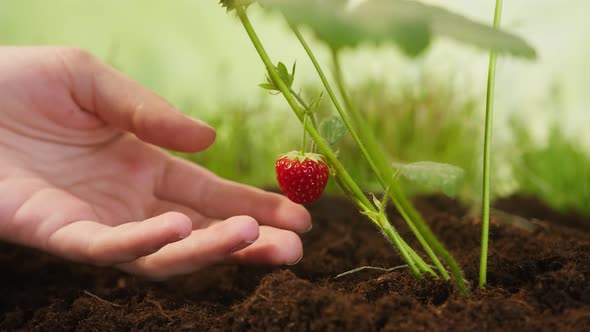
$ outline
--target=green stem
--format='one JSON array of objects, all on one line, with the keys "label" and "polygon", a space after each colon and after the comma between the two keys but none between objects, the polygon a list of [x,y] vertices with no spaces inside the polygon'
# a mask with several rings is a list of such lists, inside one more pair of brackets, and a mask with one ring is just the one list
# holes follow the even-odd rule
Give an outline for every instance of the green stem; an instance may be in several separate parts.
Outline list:
[{"label": "green stem", "polygon": [[[317,145],[320,150],[335,170],[339,181],[348,191],[351,195],[352,200],[361,207],[370,208],[372,212],[377,212],[373,206],[336,157],[334,153],[312,125],[307,122],[304,126]],[[303,113],[296,100],[278,74],[273,64],[261,43],[250,22],[243,7],[237,7],[236,11],[239,18],[254,46],[265,66],[272,81],[280,90],[282,94],[301,122],[303,122]],[[397,233],[391,224],[389,222],[379,225],[388,237],[395,243],[396,239],[395,236]],[[419,277],[421,276],[420,271],[413,269],[414,274]],[[401,250],[405,250],[405,248],[397,247]],[[411,260],[407,263],[410,265],[413,261]]]},{"label": "green stem", "polygon": [[[453,256],[449,253],[439,241],[407,198],[399,186],[396,181],[390,180],[392,191],[391,199],[394,203],[402,215],[407,214],[404,218],[411,229],[431,259],[446,280],[450,279],[448,274],[438,259],[434,252],[439,255],[447,262],[454,277],[460,293],[466,295],[468,291],[460,268]],[[376,158],[376,162],[389,179],[393,179],[392,175],[393,173],[391,168],[385,157],[381,152],[373,133],[367,126],[347,95],[342,76],[340,64],[338,60],[337,54],[333,53],[333,59],[335,62],[335,75],[337,84],[340,92],[350,113],[354,115],[353,118],[358,122],[357,126],[366,139],[369,152]]]},{"label": "green stem", "polygon": [[[487,264],[488,252],[489,230],[490,206],[490,182],[492,133],[493,121],[493,107],[496,61],[496,53],[493,49],[490,53],[487,82],[486,106],[484,144],[483,181],[482,206],[482,220],[481,243],[480,269],[479,274],[479,287],[484,289],[487,281]],[[500,24],[502,7],[502,0],[496,0],[493,24],[494,28],[498,28]]]},{"label": "green stem", "polygon": [[[436,238],[417,211],[413,207],[395,180],[393,171],[386,159],[371,131],[361,117],[359,112],[352,103],[347,93],[344,83],[340,62],[337,53],[333,50],[332,57],[334,64],[335,77],[337,86],[346,106],[363,136],[366,140],[368,149],[370,155],[365,158],[374,158],[377,160],[370,165],[378,165],[380,171],[374,171],[383,187],[391,186],[391,193],[390,198],[420,243],[431,260],[437,268],[445,280],[449,280],[450,276],[436,255],[435,251],[447,261],[455,278],[460,291],[463,295],[467,293],[467,288],[464,282],[462,273],[455,260],[444,247]],[[385,175],[385,179],[381,174]]]},{"label": "green stem", "polygon": [[[309,105],[307,103],[301,96],[300,94],[296,92],[291,88],[289,88],[290,93],[293,95],[305,110],[311,111],[311,109]],[[318,126],[317,125],[317,121],[315,115],[315,113],[312,113],[310,117],[312,121],[312,124],[317,131]]]},{"label": "green stem", "polygon": [[[435,277],[439,277],[430,266],[424,262],[424,260],[411,249],[411,253],[414,253],[412,257],[420,269],[423,271],[429,272],[431,274]],[[387,200],[392,198],[391,191],[392,187],[390,185],[386,190],[380,207],[379,214],[385,214],[386,209],[387,205]],[[395,172],[392,177],[392,181],[396,181],[402,171],[398,169]],[[408,218],[404,211],[400,211],[404,220],[408,219]],[[405,247],[410,248],[410,246],[400,237],[402,243]],[[436,257],[432,252],[429,246],[425,247],[431,252],[427,253]],[[409,223],[410,227],[415,227],[413,223]],[[420,234],[414,229],[413,232],[418,234],[421,238]],[[448,280],[448,275],[442,275],[445,276],[445,280]]]},{"label": "green stem", "polygon": [[300,94],[295,91],[291,88],[289,88],[290,93],[294,96],[301,105],[302,106],[306,109],[309,109],[310,107],[307,103],[300,95]]},{"label": "green stem", "polygon": [[[372,156],[381,155],[380,151],[374,148],[371,154],[359,137],[351,123],[347,114],[342,107],[313,52],[299,30],[294,25],[289,24],[292,30],[308,55],[336,109],[339,115],[345,124],[353,139],[357,145],[373,171],[384,188],[389,187],[383,176],[383,171],[388,172],[389,168],[386,163],[382,163],[381,167],[378,167]],[[398,204],[396,199],[392,197],[394,204],[421,244],[427,254],[441,273],[445,281],[450,278],[439,259],[434,253],[403,209]],[[335,62],[337,83],[343,95],[343,82],[338,59],[336,52],[332,52],[333,58]],[[349,104],[346,93],[344,95],[345,104]],[[362,123],[361,119],[357,116],[355,121]],[[365,128],[365,138],[369,130]],[[347,105],[350,110],[352,105]]]},{"label": "green stem", "polygon": [[[389,175],[392,171],[384,157],[378,167],[372,156],[382,156],[381,152],[376,144],[369,144],[370,151],[369,152],[356,133],[346,113],[342,107],[313,52],[297,28],[293,24],[289,24],[292,30],[308,55],[333,103],[336,109],[357,145],[361,151],[384,188],[388,186],[383,176],[383,172]],[[424,237],[405,211],[409,209],[402,206],[393,194],[391,198],[398,210],[420,243],[445,280],[451,279],[440,261]],[[335,63],[335,72],[336,80],[341,94],[349,110],[352,114],[357,125],[363,126],[360,129],[365,138],[372,138],[372,133],[364,124],[358,112],[355,112],[345,91],[338,56],[334,50],[332,56]],[[465,294],[467,290],[463,282],[463,276],[458,266],[450,254],[448,254],[442,245],[438,245],[439,252],[446,253],[447,261],[452,266],[460,291]],[[432,238],[437,242],[435,236],[430,232],[424,232]],[[429,229],[418,215],[418,220],[422,222],[424,228]],[[394,186],[398,189],[396,183],[390,183]],[[410,212],[415,211],[410,205]],[[374,140],[369,140],[369,142],[374,142]],[[387,177],[391,179],[394,177]],[[428,265],[425,264],[432,271]]]},{"label": "green stem", "polygon": [[[403,240],[400,235],[396,232],[394,232],[392,227],[382,229],[386,232],[386,236],[391,239],[400,252],[400,253],[409,266],[412,271],[416,276],[421,277],[421,273],[419,268],[416,262],[413,257],[417,256],[417,254],[411,254],[408,252],[409,250],[413,251]],[[383,225],[390,222],[383,216],[381,223]]]},{"label": "green stem", "polygon": [[[438,276],[435,271],[431,268],[431,266],[426,263],[414,250],[408,250],[411,256],[416,263],[416,264],[421,270],[429,273],[433,276],[437,278]],[[400,237],[401,240],[404,247],[411,249],[411,247]]]},{"label": "green stem", "polygon": [[[273,64],[261,43],[250,22],[243,7],[239,6],[235,8],[238,16],[254,46],[265,66],[272,81],[280,90],[287,102],[302,123],[304,112],[299,106],[296,100],[278,74]],[[354,196],[368,206],[372,206],[362,191],[356,184],[351,177],[338,160],[333,152],[314,127],[307,122],[304,126],[307,131],[314,140],[326,158],[335,169],[337,176],[341,177],[342,182],[346,185]]]},{"label": "green stem", "polygon": [[[291,29],[308,55],[334,106],[361,152],[367,161],[380,182],[383,188],[387,187],[386,182],[383,177],[382,172],[376,164],[371,156],[376,154],[374,148],[372,155],[367,149],[352,125],[348,115],[340,103],[333,89],[316,57],[303,36],[295,25],[288,23]],[[408,217],[406,213],[396,203],[397,200],[392,199],[403,217],[409,225],[430,258],[446,280],[450,278],[443,266],[430,247]],[[424,263],[425,270],[436,275],[428,265]],[[354,121],[363,123],[358,116]],[[342,79],[337,79],[337,82],[342,82]],[[341,78],[341,75],[337,74],[336,76]],[[343,97],[346,103],[347,98]],[[333,56],[337,59],[333,51]],[[368,132],[368,128],[364,131]],[[341,71],[337,70],[338,74]]]},{"label": "green stem", "polygon": [[306,153],[307,133],[306,128],[308,115],[306,111],[303,116],[303,133],[302,144],[301,153],[302,157]]},{"label": "green stem", "polygon": [[[373,170],[378,170],[378,169],[363,143],[359,137],[350,120],[348,115],[341,105],[315,56],[311,49],[297,28],[293,25],[289,23],[290,27],[305,50],[313,64],[330,98],[343,122],[363,155]],[[377,175],[379,179],[382,176],[378,173]]]}]

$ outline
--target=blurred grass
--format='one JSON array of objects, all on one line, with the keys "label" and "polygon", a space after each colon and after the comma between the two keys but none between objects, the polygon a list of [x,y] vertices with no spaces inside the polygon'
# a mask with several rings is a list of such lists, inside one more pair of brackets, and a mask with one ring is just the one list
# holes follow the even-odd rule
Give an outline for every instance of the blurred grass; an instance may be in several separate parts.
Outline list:
[{"label": "blurred grass", "polygon": [[515,141],[513,164],[514,177],[517,183],[518,192],[540,198],[554,208],[562,212],[575,211],[590,214],[590,159],[587,153],[579,143],[572,139],[568,138],[559,126],[553,125],[545,142],[540,144],[535,141],[529,132],[521,123],[515,122],[513,126]]}]

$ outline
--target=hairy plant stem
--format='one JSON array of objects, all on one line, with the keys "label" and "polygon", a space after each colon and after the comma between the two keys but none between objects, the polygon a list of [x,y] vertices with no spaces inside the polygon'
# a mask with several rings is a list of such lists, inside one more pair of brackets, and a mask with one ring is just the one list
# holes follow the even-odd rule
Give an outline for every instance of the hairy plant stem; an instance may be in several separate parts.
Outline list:
[{"label": "hairy plant stem", "polygon": [[[436,277],[439,277],[434,270],[419,256],[403,239],[398,233],[393,233],[396,237],[396,241],[392,241],[396,246],[396,243],[400,244],[404,247],[404,252],[400,251],[401,255],[405,255],[406,250],[409,255],[404,256],[407,259],[412,259],[416,264],[421,271],[427,272]],[[303,108],[309,109],[309,107],[303,98],[296,92],[291,88],[289,90]],[[349,194],[349,192],[342,183],[338,183],[338,184],[344,193]],[[368,214],[371,212],[367,209],[363,209],[361,205],[357,203],[356,204],[360,207],[362,211]],[[370,220],[374,221],[381,231],[383,231],[383,227],[388,227],[386,226],[382,226],[378,223],[372,219]],[[408,216],[402,211],[402,215],[405,219]],[[315,60],[313,53],[309,56]],[[384,236],[390,238],[391,241],[390,235],[384,234]],[[411,269],[412,264],[408,264]],[[328,84],[328,86],[331,91],[331,87]],[[314,124],[314,127],[317,128],[317,125]],[[414,231],[417,232],[417,231],[414,227]]]},{"label": "hairy plant stem", "polygon": [[[365,158],[377,176],[384,189],[386,188],[386,184],[368,152],[352,125],[347,114],[342,107],[313,52],[297,28],[293,24],[288,24],[302,45],[315,68],[329,96],[339,115]],[[408,221],[412,230],[433,262],[441,272],[446,281],[450,278],[448,274],[438,259],[411,221]],[[398,236],[401,242],[409,252],[411,257],[415,260],[417,265],[424,271],[429,273],[437,278],[436,273],[398,234]],[[309,108],[301,96],[292,89],[290,91],[304,108]],[[409,220],[405,211],[398,209],[405,220]]]},{"label": "hairy plant stem", "polygon": [[306,128],[308,116],[307,111],[303,113],[303,132],[301,153],[302,157],[306,153],[307,133]]},{"label": "hairy plant stem", "polygon": [[[446,270],[424,237],[408,214],[398,198],[403,193],[397,184],[393,171],[384,157],[379,146],[375,143],[375,139],[367,139],[367,137],[373,138],[372,132],[366,126],[360,115],[353,106],[346,92],[343,81],[341,67],[338,55],[335,51],[332,51],[332,58],[335,69],[335,77],[338,88],[348,110],[353,116],[354,120],[363,136],[368,142],[372,142],[375,144],[368,144],[369,148],[361,150],[368,161],[383,188],[390,187],[389,196],[402,217],[410,228],[433,263],[437,268],[445,280],[451,279]],[[318,64],[317,70],[322,71]],[[348,130],[354,132],[354,127]],[[359,140],[356,144],[363,144]],[[323,84],[330,85],[327,81]]]},{"label": "hairy plant stem", "polygon": [[[378,167],[374,161],[374,159],[367,149],[352,125],[348,115],[342,107],[313,52],[297,27],[290,23],[288,24],[306,52],[318,74],[333,104],[356,144],[367,161],[384,189],[389,186],[388,181],[385,181],[383,173],[387,174],[390,169],[384,170],[383,167]],[[394,204],[421,244],[427,254],[446,280],[450,278],[440,261],[408,216],[406,212],[399,205],[397,199],[393,198]],[[435,276],[437,275],[428,265],[424,263],[428,272]],[[373,150],[373,155],[375,154]]]},{"label": "hairy plant stem", "polygon": [[[310,107],[307,103],[301,96],[300,94],[295,91],[291,88],[289,88],[290,93],[293,95],[304,109],[311,111]],[[315,115],[315,113],[311,113],[310,115],[309,113],[312,123],[312,124],[317,131],[318,126],[317,125],[317,121]]]},{"label": "hairy plant stem", "polygon": [[[330,163],[335,170],[340,184],[346,188],[345,192],[348,192],[351,196],[353,201],[361,208],[368,210],[372,213],[377,213],[375,208],[344,168],[337,158],[335,154],[313,126],[308,123],[304,123],[304,127],[316,143],[319,149]],[[244,7],[238,5],[236,12],[249,37],[265,66],[272,81],[279,89],[289,105],[293,110],[301,122],[303,122],[304,113],[299,106],[297,101],[289,89],[279,76],[277,71],[261,43],[246,14]],[[418,277],[422,277],[422,272],[411,257],[418,256],[415,252],[412,254],[408,254],[408,249],[413,250],[406,244],[402,243],[401,239],[392,225],[388,222],[383,222],[376,220],[376,223],[384,233],[396,246],[410,267],[413,273]]]},{"label": "hairy plant stem", "polygon": [[[365,139],[366,145],[371,157],[376,159],[373,164],[377,164],[386,179],[379,179],[383,186],[387,184],[391,187],[391,193],[390,198],[413,232],[437,268],[447,281],[450,277],[434,253],[435,252],[443,258],[447,263],[454,277],[456,283],[461,294],[467,294],[468,290],[464,280],[462,271],[454,258],[444,247],[439,241],[405,195],[395,180],[392,168],[382,152],[372,131],[369,129],[356,108],[352,103],[347,93],[344,83],[340,62],[337,52],[333,50],[332,55],[334,66],[336,83],[349,113]],[[381,172],[375,172],[378,177]]]},{"label": "hairy plant stem", "polygon": [[[490,182],[492,133],[493,121],[493,106],[496,64],[496,53],[493,49],[490,54],[488,69],[487,83],[486,104],[484,143],[483,182],[482,203],[482,220],[481,243],[480,258],[479,287],[484,289],[487,281],[487,264],[488,252],[489,230],[490,208]],[[502,7],[502,0],[496,0],[493,24],[494,28],[498,28],[500,24]]]}]

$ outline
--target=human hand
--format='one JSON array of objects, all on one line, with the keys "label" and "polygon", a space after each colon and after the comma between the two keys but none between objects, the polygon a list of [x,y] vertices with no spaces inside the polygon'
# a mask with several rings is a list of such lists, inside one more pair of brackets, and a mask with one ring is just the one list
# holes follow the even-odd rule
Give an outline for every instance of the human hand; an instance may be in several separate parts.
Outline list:
[{"label": "human hand", "polygon": [[113,265],[128,272],[159,279],[190,272],[217,263],[292,264],[298,261],[303,253],[299,235],[311,227],[310,216],[304,208],[279,195],[225,180],[196,165],[172,156],[156,146],[186,152],[195,152],[205,149],[214,141],[215,131],[203,122],[186,117],[165,101],[82,50],[70,48],[34,47],[0,47],[0,198],[0,239],[40,249],[72,260],[100,265]]}]

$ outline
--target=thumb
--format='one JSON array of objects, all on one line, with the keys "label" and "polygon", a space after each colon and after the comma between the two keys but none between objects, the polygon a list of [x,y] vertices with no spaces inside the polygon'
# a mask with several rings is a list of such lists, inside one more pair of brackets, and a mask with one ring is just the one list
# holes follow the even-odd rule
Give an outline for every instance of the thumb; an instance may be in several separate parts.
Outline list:
[{"label": "thumb", "polygon": [[188,117],[180,112],[164,99],[125,76],[110,66],[100,61],[84,50],[72,48],[60,49],[64,63],[69,75],[70,91],[76,103],[83,109],[94,114],[109,125],[132,133],[144,141],[169,149],[186,152],[196,152],[205,149],[212,144],[215,138],[215,130],[202,121]]}]

